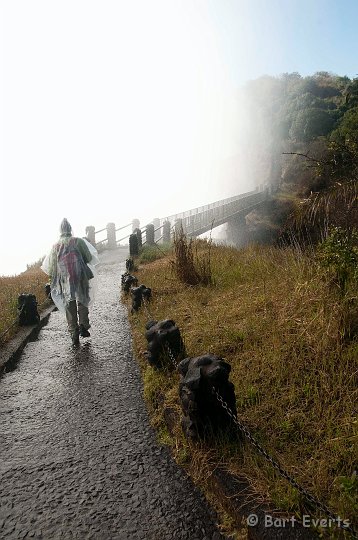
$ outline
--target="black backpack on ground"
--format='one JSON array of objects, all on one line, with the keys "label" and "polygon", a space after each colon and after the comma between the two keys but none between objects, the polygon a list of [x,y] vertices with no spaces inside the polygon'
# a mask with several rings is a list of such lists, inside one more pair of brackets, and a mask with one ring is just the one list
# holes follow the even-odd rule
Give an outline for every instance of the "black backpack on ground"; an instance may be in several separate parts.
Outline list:
[{"label": "black backpack on ground", "polygon": [[18,317],[20,326],[33,325],[39,323],[40,317],[37,308],[37,303],[36,296],[32,294],[20,294],[18,298]]}]

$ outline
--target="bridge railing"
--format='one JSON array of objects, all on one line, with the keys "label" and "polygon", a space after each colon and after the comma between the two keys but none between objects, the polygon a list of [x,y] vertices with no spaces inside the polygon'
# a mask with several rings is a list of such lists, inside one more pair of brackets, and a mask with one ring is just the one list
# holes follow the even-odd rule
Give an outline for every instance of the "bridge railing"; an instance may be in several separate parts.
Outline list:
[{"label": "bridge railing", "polygon": [[189,213],[185,212],[176,215],[175,222],[181,222],[184,232],[192,236],[201,234],[212,227],[215,227],[224,223],[241,211],[246,211],[261,203],[266,199],[268,194],[266,190],[258,189],[242,195],[222,200],[215,203],[198,208],[196,212]]},{"label": "bridge railing", "polygon": [[[220,225],[237,214],[248,210],[263,202],[270,193],[264,186],[260,186],[255,190],[217,201],[213,203],[172,215],[165,218],[158,219],[154,219],[152,223],[140,228],[140,222],[136,219],[130,223],[116,228],[115,223],[108,223],[106,227],[97,231],[93,226],[86,227],[86,235],[88,240],[99,249],[114,249],[122,242],[128,239],[134,231],[138,231],[142,240],[142,245],[163,241],[168,241],[168,230],[182,226],[185,233],[191,236],[196,236],[203,233],[213,227]],[[117,233],[130,227],[133,229],[121,238],[117,239]],[[104,238],[98,240],[98,235],[102,235],[106,233]]]}]

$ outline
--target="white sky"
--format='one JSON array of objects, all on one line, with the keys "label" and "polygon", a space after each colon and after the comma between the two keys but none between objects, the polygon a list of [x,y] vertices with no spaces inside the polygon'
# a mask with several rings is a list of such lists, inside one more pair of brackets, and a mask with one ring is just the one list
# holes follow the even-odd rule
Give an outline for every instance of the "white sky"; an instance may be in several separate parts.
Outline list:
[{"label": "white sky", "polygon": [[[246,178],[245,165],[228,159],[236,154],[239,142],[237,127],[244,133],[234,96],[240,83],[267,73],[274,75],[287,71],[299,71],[304,75],[322,69],[337,70],[348,57],[352,64],[343,64],[346,71],[355,63],[351,41],[339,56],[337,43],[346,44],[343,39],[335,41],[333,25],[337,19],[333,0],[3,0],[0,4],[0,22],[2,26],[0,92],[3,106],[0,110],[1,191],[0,214],[1,246],[0,274],[18,273],[47,252],[57,238],[61,220],[67,216],[77,236],[85,235],[85,225],[94,225],[97,230],[114,221],[118,227],[138,216],[143,226],[155,217],[162,217],[245,191],[253,187]],[[321,18],[330,13],[330,37],[324,48],[313,46],[321,29],[327,26]],[[318,55],[332,43],[334,50],[328,57],[335,59],[331,67]],[[345,29],[355,19],[350,11]],[[307,42],[314,53],[307,55]],[[349,12],[350,0],[342,0],[345,4]],[[241,180],[232,181],[241,173]],[[287,46],[292,41],[294,50]]]},{"label": "white sky", "polygon": [[1,214],[2,256],[0,274],[17,273],[45,253],[57,238],[60,220],[67,217],[77,235],[84,235],[86,225],[92,224],[99,230],[112,220],[118,226],[138,217],[143,225],[153,219],[207,203],[227,195],[216,181],[213,168],[219,159],[231,152],[227,126],[229,113],[225,110],[231,93],[224,67],[220,60],[215,35],[202,2],[142,1],[50,1],[27,1],[9,0],[2,3],[3,37],[3,165]]}]

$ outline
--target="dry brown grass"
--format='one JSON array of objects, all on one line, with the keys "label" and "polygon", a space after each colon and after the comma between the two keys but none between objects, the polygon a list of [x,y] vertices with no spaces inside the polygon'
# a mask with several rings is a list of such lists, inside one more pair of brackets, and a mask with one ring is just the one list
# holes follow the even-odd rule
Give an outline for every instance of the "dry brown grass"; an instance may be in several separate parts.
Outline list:
[{"label": "dry brown grass", "polygon": [[171,262],[175,274],[180,282],[189,285],[209,285],[212,283],[211,262],[210,256],[211,254],[211,242],[204,242],[200,240],[188,239],[181,228],[174,236],[174,256]]},{"label": "dry brown grass", "polygon": [[[28,293],[35,294],[39,305],[45,302],[46,298],[44,287],[47,282],[48,278],[39,267],[28,270],[20,275],[10,277],[0,276],[0,309],[1,313],[0,326],[0,337],[17,319],[17,302],[18,296],[22,293]],[[18,326],[15,324],[0,340],[0,345],[8,340],[16,333]]]},{"label": "dry brown grass", "polygon": [[[153,289],[153,300],[150,309],[154,319],[173,318],[180,328],[188,354],[195,356],[208,352],[223,356],[232,366],[231,380],[235,383],[238,413],[241,419],[264,446],[304,486],[343,518],[354,522],[358,509],[358,487],[352,476],[357,467],[357,435],[358,340],[344,340],[347,303],[341,299],[313,258],[306,257],[294,250],[251,247],[241,250],[212,246],[211,268],[215,286],[189,286],[182,283],[174,276],[168,259],[157,261],[139,270],[140,281]],[[223,442],[217,456],[234,472],[247,474],[258,491],[283,508],[298,513],[303,510],[301,499],[287,482],[274,474],[271,466],[263,461],[251,447],[246,446],[242,455],[240,451]],[[144,377],[147,397],[151,403],[150,391],[156,388],[157,398],[152,404],[157,425],[161,423],[163,406],[178,407],[177,375],[158,377],[143,361]],[[143,311],[131,319],[137,351],[145,349],[144,326],[149,314]],[[178,431],[176,439],[177,455],[193,452]],[[356,310],[356,291],[349,291],[352,300],[348,304]]]}]

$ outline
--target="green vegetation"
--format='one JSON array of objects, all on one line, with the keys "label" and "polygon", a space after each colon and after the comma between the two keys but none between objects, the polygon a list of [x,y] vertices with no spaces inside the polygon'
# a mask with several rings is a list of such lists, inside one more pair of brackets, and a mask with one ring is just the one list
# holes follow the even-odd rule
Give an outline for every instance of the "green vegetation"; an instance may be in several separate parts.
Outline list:
[{"label": "green vegetation", "polygon": [[[286,221],[289,215],[295,214],[294,224],[295,236],[300,235],[300,240],[317,242],[326,236],[330,226],[347,226],[347,222],[358,229],[357,200],[358,162],[358,78],[353,80],[326,72],[319,72],[312,76],[302,77],[297,73],[287,73],[277,78],[265,76],[248,83],[239,97],[249,111],[250,126],[245,143],[252,151],[252,165],[258,164],[257,176],[271,185],[276,193],[276,200],[257,212],[256,221],[263,223],[268,222],[276,231],[276,239],[287,226]],[[257,240],[264,236],[263,231],[251,235],[251,240]],[[316,216],[314,211],[321,199],[320,214]],[[309,219],[304,221],[304,234],[302,234],[302,216]],[[319,223],[316,218],[321,217],[325,208],[325,217]],[[352,205],[346,204],[350,193]],[[330,205],[324,204],[330,199]]]},{"label": "green vegetation", "polygon": [[328,268],[333,274],[336,280],[338,286],[342,294],[345,294],[349,282],[353,280],[357,283],[358,277],[358,233],[355,229],[350,232],[338,227],[331,229],[329,236],[319,245],[319,254],[322,266]]},{"label": "green vegetation", "polygon": [[156,243],[156,245],[144,245],[140,250],[139,256],[136,259],[136,263],[143,264],[149,263],[161,258],[172,250],[172,246],[169,244],[160,244],[159,247]]},{"label": "green vegetation", "polygon": [[[352,320],[358,321],[358,308],[355,279],[345,280],[344,292],[332,283],[332,275],[341,267],[330,262],[328,243],[322,245],[321,255],[292,248],[252,246],[240,250],[212,245],[210,258],[212,285],[189,285],[178,279],[169,256],[138,269],[140,280],[152,288],[153,294],[150,311],[154,319],[174,318],[181,331],[188,355],[195,356],[208,352],[223,356],[232,366],[231,379],[235,386],[239,417],[267,450],[305,487],[341,517],[356,523],[358,496],[356,477],[358,424],[356,413],[358,378],[358,324],[354,327]],[[210,471],[220,462],[232,472],[247,475],[256,491],[290,513],[311,515],[315,512],[290,485],[276,474],[272,468],[251,446],[222,440],[212,447],[188,443],[183,437],[179,422],[178,377],[177,373],[160,373],[147,365],[143,354],[145,349],[144,327],[148,317],[146,311],[141,311],[131,319],[135,347],[144,373],[144,391],[154,423],[180,463],[185,465],[195,481],[209,490]],[[175,412],[176,422],[170,438],[164,428],[164,415],[167,410]],[[192,247],[203,257],[208,253],[209,246],[201,241]],[[333,232],[332,241],[333,254],[338,250],[337,239]]]}]

